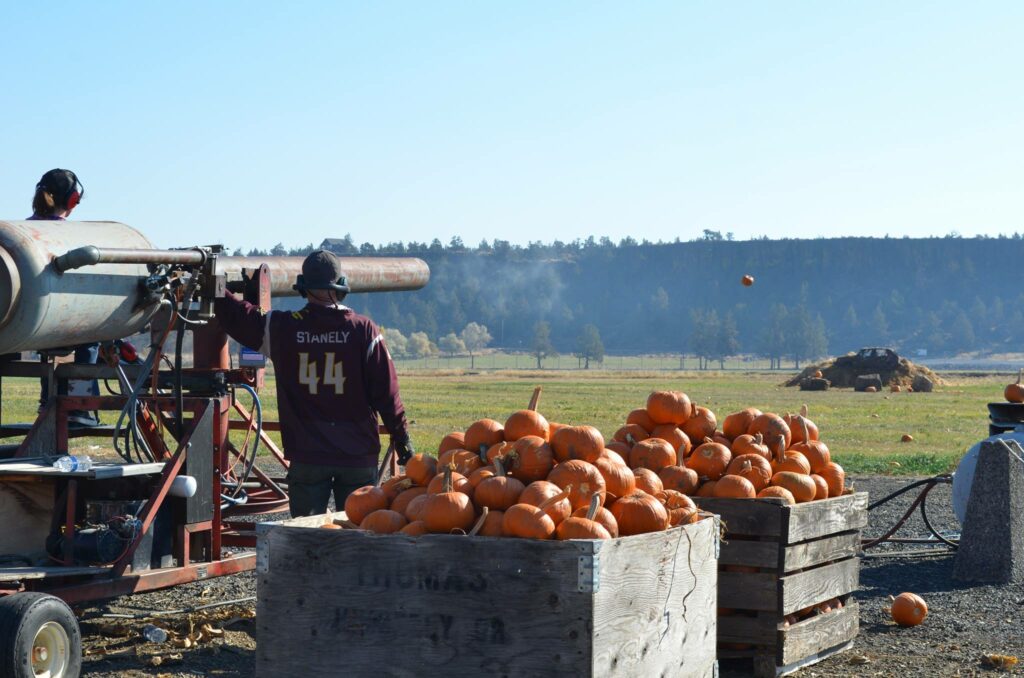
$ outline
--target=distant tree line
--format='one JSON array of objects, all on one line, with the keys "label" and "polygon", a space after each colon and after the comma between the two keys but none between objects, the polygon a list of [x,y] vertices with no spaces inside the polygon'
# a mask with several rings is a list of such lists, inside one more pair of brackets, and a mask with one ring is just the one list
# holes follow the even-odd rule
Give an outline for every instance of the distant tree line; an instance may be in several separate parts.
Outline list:
[{"label": "distant tree line", "polygon": [[[431,281],[417,292],[352,295],[347,302],[385,327],[399,331],[411,343],[415,335],[434,343],[436,351],[477,354],[462,335],[471,322],[487,330],[487,346],[530,353],[539,363],[562,352],[576,356],[583,366],[602,359],[605,353],[690,353],[703,369],[739,353],[765,356],[777,367],[873,345],[889,346],[908,354],[946,355],[969,351],[1018,351],[1024,331],[1024,296],[1014,276],[1024,248],[1022,236],[910,238],[756,239],[736,242],[731,235],[709,230],[696,240],[655,243],[626,238],[616,244],[607,238],[516,245],[499,239],[468,248],[461,240],[385,244],[355,243],[350,236],[326,240],[320,244],[344,256],[418,256],[430,264]],[[292,250],[278,244],[270,250],[235,251],[246,255],[302,255],[315,248],[313,244]],[[757,278],[752,288],[739,285],[744,273]]]}]

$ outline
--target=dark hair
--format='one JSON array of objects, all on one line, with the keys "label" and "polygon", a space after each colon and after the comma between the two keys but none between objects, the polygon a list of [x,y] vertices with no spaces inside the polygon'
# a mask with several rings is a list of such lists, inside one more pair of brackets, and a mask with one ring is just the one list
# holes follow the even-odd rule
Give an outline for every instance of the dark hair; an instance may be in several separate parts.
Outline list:
[{"label": "dark hair", "polygon": [[69,209],[69,203],[73,197],[77,196],[71,208],[73,208],[84,195],[84,188],[75,173],[69,170],[57,168],[46,172],[36,185],[36,189],[32,204],[33,213],[38,216],[53,216]]}]

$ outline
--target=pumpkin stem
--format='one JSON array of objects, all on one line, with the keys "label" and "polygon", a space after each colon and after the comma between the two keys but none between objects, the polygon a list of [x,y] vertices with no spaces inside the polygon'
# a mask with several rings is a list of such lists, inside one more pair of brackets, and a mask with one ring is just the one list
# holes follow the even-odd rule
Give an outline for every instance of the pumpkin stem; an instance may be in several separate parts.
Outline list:
[{"label": "pumpkin stem", "polygon": [[636,441],[634,437],[631,433],[626,433],[625,436],[627,444],[629,444],[632,448],[632,446],[636,445]]},{"label": "pumpkin stem", "polygon": [[506,475],[506,472],[504,467],[500,456],[496,456],[492,463],[495,468],[495,476],[502,477]]},{"label": "pumpkin stem", "polygon": [[348,529],[359,529],[359,526],[353,522],[349,520],[345,519],[346,520],[342,520],[337,523]]},{"label": "pumpkin stem", "polygon": [[714,439],[710,437],[706,436],[705,435],[702,442],[706,444],[707,443],[713,443]]},{"label": "pumpkin stem", "polygon": [[785,460],[785,439],[784,435],[778,435],[777,438],[778,442],[776,450],[776,461],[780,463]]},{"label": "pumpkin stem", "polygon": [[482,461],[486,464],[488,460],[487,457],[487,452],[488,446],[484,443],[480,443],[478,454]]},{"label": "pumpkin stem", "polygon": [[806,404],[802,404],[800,410],[800,416],[803,417],[807,417],[808,415],[808,407]]},{"label": "pumpkin stem", "polygon": [[489,511],[488,507],[484,506],[482,509],[481,514],[479,518],[476,523],[468,534],[468,536],[475,536],[479,531],[482,527],[485,521]]},{"label": "pumpkin stem", "polygon": [[448,493],[453,491],[452,472],[453,467],[454,469],[454,464],[450,464],[444,468],[444,473],[442,487],[443,492]]},{"label": "pumpkin stem", "polygon": [[529,404],[527,409],[532,411],[536,411],[538,406],[541,393],[543,387],[537,386],[534,390]]},{"label": "pumpkin stem", "polygon": [[758,432],[754,437],[754,443],[757,445],[762,445],[764,440],[763,437],[762,433]]},{"label": "pumpkin stem", "polygon": [[557,494],[549,498],[538,505],[538,508],[543,511],[552,505],[568,497],[572,488],[572,484],[569,484]]},{"label": "pumpkin stem", "polygon": [[594,493],[591,498],[589,507],[586,516],[587,519],[593,521],[601,504],[601,498],[599,493]]},{"label": "pumpkin stem", "polygon": [[800,420],[803,433],[803,442],[808,445],[811,441],[809,435],[809,431],[806,417],[802,414]]}]

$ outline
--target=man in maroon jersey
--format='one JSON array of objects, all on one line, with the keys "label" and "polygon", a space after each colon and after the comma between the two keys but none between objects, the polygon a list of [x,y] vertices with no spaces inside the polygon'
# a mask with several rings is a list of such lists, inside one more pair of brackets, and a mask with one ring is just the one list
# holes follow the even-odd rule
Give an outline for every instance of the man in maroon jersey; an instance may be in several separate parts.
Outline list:
[{"label": "man in maroon jersey", "polygon": [[380,332],[371,320],[340,304],[349,290],[336,255],[320,249],[306,257],[294,288],[307,299],[307,306],[296,312],[275,311],[265,315],[258,307],[228,295],[216,301],[216,316],[227,333],[241,343],[268,356],[274,364],[284,455],[291,462],[288,473],[291,515],[312,515],[325,512],[332,493],[338,509],[354,489],[375,482],[380,445],[376,418],[379,414],[396,447],[400,463],[405,463],[413,453],[395,369]]}]

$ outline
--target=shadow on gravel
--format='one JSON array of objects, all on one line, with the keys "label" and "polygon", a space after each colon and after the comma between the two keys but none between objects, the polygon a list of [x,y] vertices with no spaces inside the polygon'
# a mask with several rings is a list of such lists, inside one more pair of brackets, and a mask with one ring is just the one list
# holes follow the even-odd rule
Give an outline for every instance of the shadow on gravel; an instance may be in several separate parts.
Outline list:
[{"label": "shadow on gravel", "polygon": [[963,591],[986,586],[985,584],[953,581],[952,577],[954,558],[953,553],[947,555],[909,560],[897,558],[865,558],[861,561],[860,584],[860,593],[858,597],[871,596],[887,597],[905,591],[913,591],[920,594],[942,592]]}]

